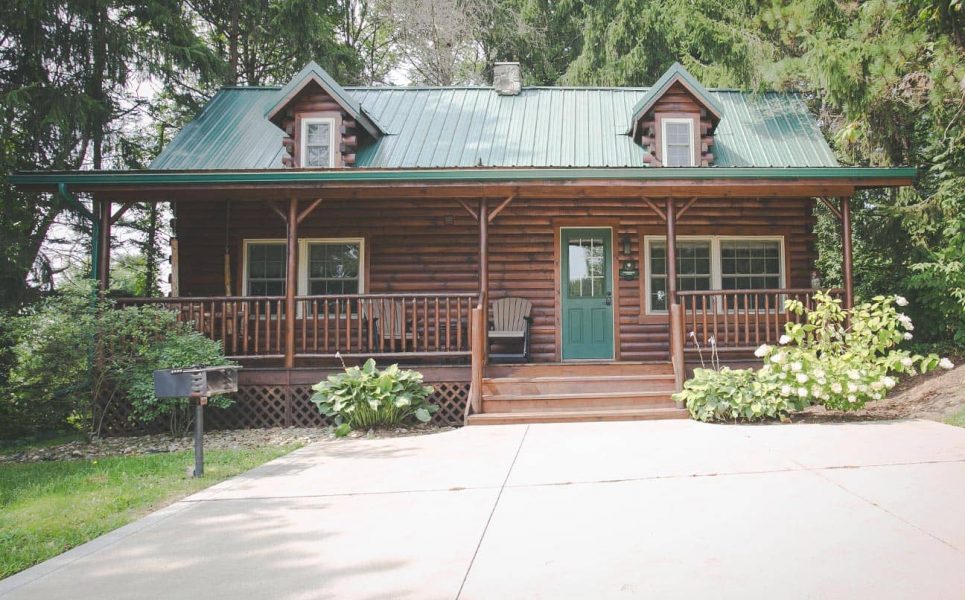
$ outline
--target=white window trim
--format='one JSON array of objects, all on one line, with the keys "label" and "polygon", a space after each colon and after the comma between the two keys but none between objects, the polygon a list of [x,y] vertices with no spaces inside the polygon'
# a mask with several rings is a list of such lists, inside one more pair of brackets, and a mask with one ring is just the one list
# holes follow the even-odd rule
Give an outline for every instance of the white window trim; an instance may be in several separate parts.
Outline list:
[{"label": "white window trim", "polygon": [[365,293],[365,253],[366,251],[364,238],[358,237],[341,237],[337,238],[299,238],[299,260],[298,285],[299,295],[308,295],[309,286],[308,283],[308,249],[309,245],[319,243],[337,244],[340,243],[357,243],[359,246],[359,271],[358,275],[359,285],[359,294]]},{"label": "white window trim", "polygon": [[[336,123],[334,118],[328,117],[307,117],[301,119],[300,144],[299,166],[309,168],[323,168],[335,166],[335,155],[336,151],[335,142],[335,131]],[[326,121],[329,125],[329,163],[327,166],[321,165],[309,165],[305,164],[307,159],[307,127],[312,124],[325,123]]]},{"label": "white window trim", "polygon": [[696,166],[696,152],[694,146],[694,120],[691,118],[684,118],[666,117],[661,119],[661,151],[662,163],[665,167],[668,158],[667,145],[667,124],[678,124],[683,123],[688,125],[688,136],[690,151],[690,167]]},{"label": "white window trim", "polygon": [[[297,296],[307,295],[308,287],[308,246],[313,243],[358,243],[360,247],[359,266],[359,294],[365,293],[365,239],[360,237],[341,237],[339,238],[299,238],[298,265],[298,279],[296,291]],[[243,239],[243,282],[244,296],[249,296],[248,258],[250,245],[266,243],[286,245],[286,240],[282,238],[254,239]]]},{"label": "white window trim", "polygon": [[[676,236],[677,241],[709,241],[711,245],[711,291],[721,291],[722,282],[720,241],[775,241],[779,243],[780,289],[786,288],[785,241],[785,236]],[[653,309],[651,305],[651,273],[650,250],[652,241],[665,241],[667,236],[647,235],[644,238],[644,290],[647,314],[666,315],[669,311]]]}]

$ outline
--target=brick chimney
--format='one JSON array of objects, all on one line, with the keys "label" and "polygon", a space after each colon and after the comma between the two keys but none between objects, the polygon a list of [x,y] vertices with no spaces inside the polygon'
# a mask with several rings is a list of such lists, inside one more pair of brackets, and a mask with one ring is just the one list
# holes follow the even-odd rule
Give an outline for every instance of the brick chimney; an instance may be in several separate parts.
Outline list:
[{"label": "brick chimney", "polygon": [[498,62],[494,64],[493,79],[493,87],[495,92],[500,95],[519,95],[521,91],[522,80],[520,64],[517,62]]}]

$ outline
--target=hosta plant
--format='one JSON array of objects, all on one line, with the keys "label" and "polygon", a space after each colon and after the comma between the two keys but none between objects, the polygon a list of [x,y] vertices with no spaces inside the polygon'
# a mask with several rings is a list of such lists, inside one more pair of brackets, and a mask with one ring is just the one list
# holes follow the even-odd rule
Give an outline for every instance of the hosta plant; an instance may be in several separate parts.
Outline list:
[{"label": "hosta plant", "polygon": [[318,407],[321,413],[336,422],[336,435],[343,436],[355,429],[397,425],[415,421],[427,423],[439,407],[428,402],[427,398],[433,391],[433,387],[424,385],[421,373],[412,370],[400,369],[395,363],[383,370],[378,369],[374,360],[370,359],[361,367],[356,366],[345,368],[343,373],[332,375],[312,388],[315,392],[311,399]]}]

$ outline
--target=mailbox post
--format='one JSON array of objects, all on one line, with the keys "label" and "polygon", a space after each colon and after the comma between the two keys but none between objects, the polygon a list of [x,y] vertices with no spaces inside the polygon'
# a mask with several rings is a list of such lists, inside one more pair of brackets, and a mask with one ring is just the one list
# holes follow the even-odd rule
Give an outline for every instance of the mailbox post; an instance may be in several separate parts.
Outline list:
[{"label": "mailbox post", "polygon": [[186,368],[158,370],[154,371],[155,396],[159,398],[187,398],[195,400],[194,437],[195,464],[193,472],[193,477],[202,477],[204,468],[203,457],[203,409],[210,396],[237,391],[237,372],[240,367],[234,366],[226,366],[208,367],[199,366]]}]

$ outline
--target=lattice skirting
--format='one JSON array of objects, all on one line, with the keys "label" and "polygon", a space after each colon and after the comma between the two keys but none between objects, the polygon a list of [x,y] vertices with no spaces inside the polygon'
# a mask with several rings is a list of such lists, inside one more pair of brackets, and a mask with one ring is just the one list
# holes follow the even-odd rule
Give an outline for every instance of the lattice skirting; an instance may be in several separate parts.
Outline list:
[{"label": "lattice skirting", "polygon": [[[226,409],[208,407],[205,411],[205,429],[245,429],[279,427],[318,427],[330,424],[310,400],[312,393],[311,386],[302,384],[282,385],[260,384],[248,384],[240,387],[233,405]],[[433,425],[462,427],[470,383],[462,381],[438,382],[427,382],[436,389],[429,399],[440,408],[433,416]],[[166,422],[146,424],[130,421],[131,405],[125,402],[114,402],[101,411],[104,416],[103,435],[129,435],[135,433],[165,431]]]}]

